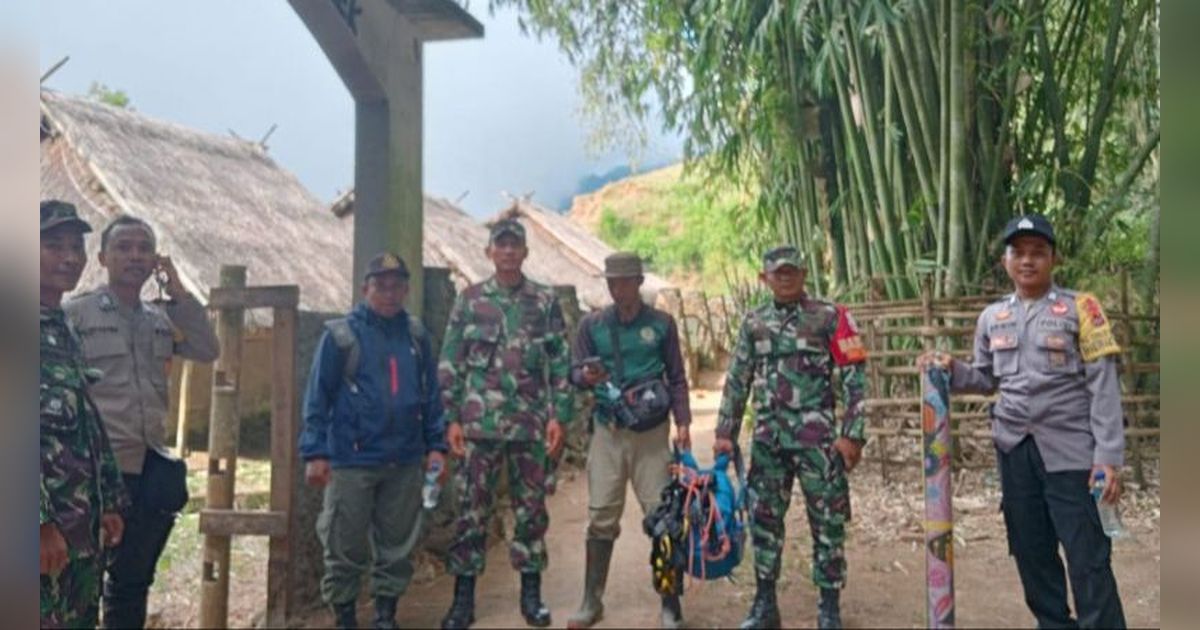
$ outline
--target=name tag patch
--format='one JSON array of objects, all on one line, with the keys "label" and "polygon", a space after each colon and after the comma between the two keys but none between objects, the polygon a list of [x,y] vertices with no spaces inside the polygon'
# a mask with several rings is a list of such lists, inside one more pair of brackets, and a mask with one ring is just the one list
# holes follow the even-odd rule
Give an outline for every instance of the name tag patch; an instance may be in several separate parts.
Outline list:
[{"label": "name tag patch", "polygon": [[1018,337],[1014,334],[1007,334],[990,337],[990,349],[994,351],[997,350],[1004,350],[1016,348],[1018,345]]}]

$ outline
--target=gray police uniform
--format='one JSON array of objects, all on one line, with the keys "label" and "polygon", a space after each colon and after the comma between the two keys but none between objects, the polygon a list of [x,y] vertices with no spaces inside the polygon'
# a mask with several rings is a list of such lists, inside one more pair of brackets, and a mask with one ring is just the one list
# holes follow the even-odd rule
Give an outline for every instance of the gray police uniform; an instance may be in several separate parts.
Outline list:
[{"label": "gray police uniform", "polygon": [[108,627],[141,627],[145,622],[147,594],[154,577],[154,569],[174,523],[174,515],[149,508],[143,498],[142,479],[143,465],[148,449],[165,453],[165,424],[169,407],[169,365],[175,355],[199,362],[212,362],[219,354],[219,345],[204,308],[194,297],[187,295],[167,307],[141,301],[136,307],[123,306],[107,285],[68,300],[63,308],[82,342],[84,357],[89,366],[103,370],[103,377],[89,388],[101,415],[132,502],[127,518],[125,533],[108,566],[104,590],[104,624]]},{"label": "gray police uniform", "polygon": [[992,410],[994,440],[997,448],[1003,496],[1002,503],[1011,554],[1015,556],[1027,603],[1041,627],[1073,625],[1067,605],[1064,570],[1058,554],[1059,542],[1065,550],[1079,624],[1084,627],[1123,627],[1125,622],[1110,562],[1111,544],[1101,527],[1098,512],[1089,492],[1090,467],[1100,464],[1119,466],[1123,463],[1124,434],[1116,360],[1119,350],[1104,312],[1094,296],[1053,286],[1046,295],[1026,306],[1014,293],[984,309],[977,322],[972,363],[954,362],[951,383],[954,391],[1001,392]]}]

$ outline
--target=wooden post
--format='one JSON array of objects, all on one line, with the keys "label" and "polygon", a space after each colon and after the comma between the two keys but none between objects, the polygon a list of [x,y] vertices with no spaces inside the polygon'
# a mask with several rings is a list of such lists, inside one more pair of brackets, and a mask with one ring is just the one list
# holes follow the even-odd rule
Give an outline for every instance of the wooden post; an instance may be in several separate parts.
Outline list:
[{"label": "wooden post", "polygon": [[[239,423],[237,396],[241,359],[244,309],[239,307],[220,309],[216,328],[220,347],[220,354],[214,366],[213,377],[213,395],[209,434],[209,462],[206,507],[210,509],[231,509],[233,505]],[[206,535],[204,542],[200,615],[200,626],[208,628],[226,627],[228,618],[228,585],[230,549],[230,536]],[[246,267],[229,265],[220,268],[220,287],[244,288],[246,284]]]},{"label": "wooden post", "polygon": [[[212,412],[209,433],[209,464],[206,503],[206,509],[232,509],[233,505],[237,444],[237,389],[227,384],[219,383],[214,385]],[[227,535],[206,535],[204,541],[200,620],[201,628],[222,628],[227,627],[230,548],[231,538]],[[226,462],[225,468],[220,465],[222,461]]]},{"label": "wooden post", "polygon": [[[887,390],[881,386],[879,364],[884,359],[880,357],[872,357],[873,353],[880,350],[880,338],[877,333],[878,321],[877,317],[872,317],[868,320],[867,331],[868,359],[868,390],[870,398],[881,398]],[[885,483],[889,481],[887,441],[887,435],[880,435],[876,438],[880,454],[880,468],[881,476]],[[869,295],[868,299],[873,302],[881,299],[883,294],[880,278],[872,278],[868,286]],[[868,411],[868,418],[876,427],[880,426],[883,413],[882,408],[875,408]]]},{"label": "wooden post", "polygon": [[716,330],[713,324],[713,320],[711,310],[709,304],[709,299],[705,291],[699,291],[699,297],[703,311],[708,333],[708,341],[707,346],[712,359],[715,363],[716,356],[715,354],[716,342]]},{"label": "wooden post", "polygon": [[[1132,369],[1136,360],[1136,354],[1134,350],[1134,333],[1130,309],[1130,274],[1126,268],[1122,273],[1120,294],[1122,321],[1121,329],[1124,337],[1121,341],[1123,366],[1121,377],[1126,395],[1133,393],[1136,389],[1137,377]],[[1145,486],[1145,481],[1141,438],[1136,435],[1140,416],[1136,408],[1134,412],[1130,414],[1130,428],[1134,430],[1129,437],[1133,458],[1135,480],[1141,488]]]},{"label": "wooden post", "polygon": [[286,514],[287,527],[284,536],[272,536],[269,542],[267,608],[266,625],[273,628],[286,627],[288,618],[294,609],[290,588],[291,544],[298,522],[293,513],[292,499],[298,466],[297,457],[297,444],[299,429],[295,387],[296,369],[297,308],[292,307],[274,307],[271,346],[271,362],[272,408],[270,445],[271,450],[270,511]]},{"label": "wooden post", "polygon": [[176,438],[176,452],[180,458],[185,458],[189,455],[186,444],[188,409],[190,402],[190,392],[193,370],[193,362],[189,360],[184,360],[181,368],[180,385],[180,392],[178,400]]}]

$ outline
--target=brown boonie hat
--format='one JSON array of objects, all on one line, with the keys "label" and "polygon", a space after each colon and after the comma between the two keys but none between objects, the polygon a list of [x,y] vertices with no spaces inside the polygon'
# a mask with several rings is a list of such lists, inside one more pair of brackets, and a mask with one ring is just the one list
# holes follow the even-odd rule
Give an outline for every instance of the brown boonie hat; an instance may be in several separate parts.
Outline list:
[{"label": "brown boonie hat", "polygon": [[65,224],[77,224],[83,233],[92,232],[91,225],[79,217],[75,205],[59,200],[46,200],[40,202],[40,233]]},{"label": "brown boonie hat", "polygon": [[628,252],[617,252],[606,257],[604,261],[604,270],[603,277],[608,278],[614,278],[637,277],[643,275],[643,265],[641,259],[636,253]]},{"label": "brown boonie hat", "polygon": [[511,234],[516,236],[522,243],[526,243],[526,233],[524,227],[517,220],[509,218],[500,220],[491,225],[488,244],[491,245],[501,236],[505,234]]},{"label": "brown boonie hat", "polygon": [[403,259],[399,255],[389,252],[385,252],[377,255],[369,261],[364,277],[364,281],[372,277],[389,273],[395,273],[406,279],[410,276],[407,266]]},{"label": "brown boonie hat", "polygon": [[774,248],[766,252],[763,257],[763,264],[765,272],[773,272],[784,266],[790,265],[802,270],[806,270],[807,266],[796,247],[791,245],[782,245]]}]

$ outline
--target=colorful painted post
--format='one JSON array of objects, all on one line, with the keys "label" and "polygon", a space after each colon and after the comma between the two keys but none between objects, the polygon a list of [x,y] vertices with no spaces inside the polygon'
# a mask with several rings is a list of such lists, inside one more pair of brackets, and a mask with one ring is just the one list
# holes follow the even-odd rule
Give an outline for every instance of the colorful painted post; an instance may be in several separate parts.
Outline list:
[{"label": "colorful painted post", "polygon": [[939,368],[929,368],[921,376],[923,449],[925,485],[925,529],[927,572],[927,628],[954,628],[953,549],[953,524],[951,470],[952,455],[949,416],[949,373]]}]

